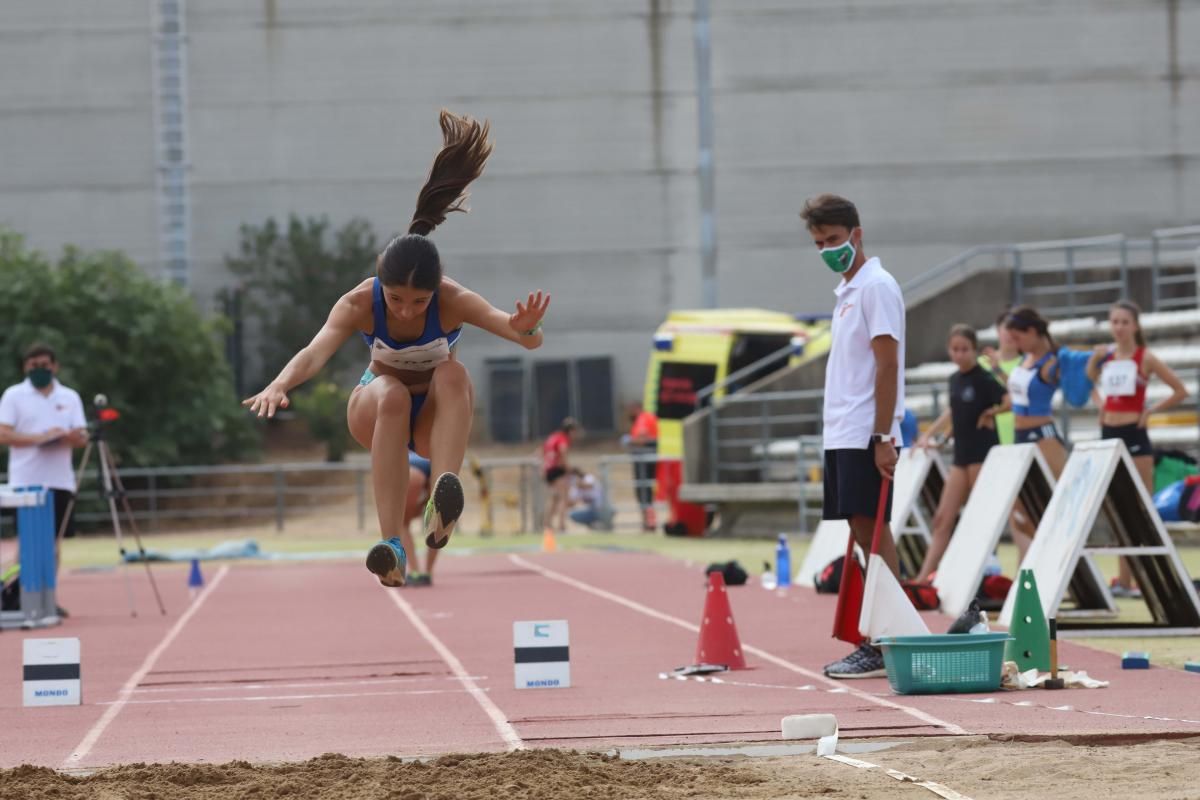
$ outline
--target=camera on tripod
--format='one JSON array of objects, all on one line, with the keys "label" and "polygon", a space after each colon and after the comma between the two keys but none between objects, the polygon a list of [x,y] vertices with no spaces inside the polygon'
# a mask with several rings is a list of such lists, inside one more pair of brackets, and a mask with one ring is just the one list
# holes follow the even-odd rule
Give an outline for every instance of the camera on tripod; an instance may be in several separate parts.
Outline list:
[{"label": "camera on tripod", "polygon": [[117,409],[109,407],[107,395],[102,393],[94,395],[93,404],[97,411],[96,419],[88,422],[87,427],[90,438],[96,438],[102,435],[102,431],[108,424],[120,419],[120,413]]},{"label": "camera on tripod", "polygon": [[[97,455],[98,478],[102,497],[107,505],[121,560],[122,570],[130,605],[131,616],[137,616],[130,585],[127,566],[129,559],[125,546],[120,514],[117,507],[119,502],[127,524],[134,537],[138,551],[138,559],[145,565],[148,578],[161,614],[166,614],[132,510],[114,459],[103,434],[108,424],[120,419],[119,410],[109,407],[107,395],[97,394],[92,401],[98,413],[95,419],[87,424],[89,438],[78,467],[77,485],[82,486],[84,475],[94,448]],[[70,499],[57,535],[60,542],[64,534],[67,520],[73,512],[77,499],[77,495]]]}]

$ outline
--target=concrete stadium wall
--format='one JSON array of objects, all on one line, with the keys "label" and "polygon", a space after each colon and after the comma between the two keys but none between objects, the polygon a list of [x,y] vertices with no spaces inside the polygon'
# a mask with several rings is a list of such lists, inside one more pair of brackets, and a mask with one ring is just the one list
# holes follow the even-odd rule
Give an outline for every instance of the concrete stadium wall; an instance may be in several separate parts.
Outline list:
[{"label": "concrete stadium wall", "polygon": [[[491,119],[498,147],[473,195],[473,214],[452,217],[436,235],[450,274],[505,307],[531,287],[554,293],[545,357],[614,355],[620,399],[639,397],[651,333],[668,309],[699,304],[696,90],[690,2],[670,0],[522,0],[343,0],[195,0],[187,5],[193,291],[205,305],[228,279],[221,259],[235,247],[238,224],[295,213],[368,218],[383,237],[403,228],[438,141],[436,111],[443,106]],[[834,282],[807,245],[796,215],[805,196],[832,189],[855,199],[863,213],[867,247],[903,280],[976,243],[1147,230],[1200,221],[1200,3],[1195,0],[862,0],[727,0],[715,3],[712,28],[720,304],[816,312],[829,309]],[[123,249],[150,270],[157,269],[148,1],[0,0],[0,220],[52,253],[66,243]],[[461,351],[468,366],[521,350],[472,334]]]}]

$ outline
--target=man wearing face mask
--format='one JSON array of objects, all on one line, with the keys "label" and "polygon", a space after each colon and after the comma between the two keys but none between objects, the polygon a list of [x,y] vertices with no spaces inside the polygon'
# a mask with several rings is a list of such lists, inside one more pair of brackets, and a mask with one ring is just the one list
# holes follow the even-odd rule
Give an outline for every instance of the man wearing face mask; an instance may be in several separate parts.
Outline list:
[{"label": "man wearing face mask", "polygon": [[[826,193],[807,201],[801,215],[826,267],[842,277],[834,292],[837,299],[831,322],[831,342],[826,369],[823,423],[824,471],[823,519],[847,521],[859,546],[866,552],[870,550],[883,479],[893,477],[901,439],[900,422],[904,415],[904,371],[905,309],[900,286],[875,257],[868,258],[863,249],[863,232],[856,207],[847,199]],[[864,641],[853,654],[824,668],[827,675],[836,678],[880,677],[886,674],[880,651]],[[879,552],[894,574],[898,575],[898,561],[889,524],[892,494],[889,487],[885,505]]]},{"label": "man wearing face mask", "polygon": [[[82,401],[78,393],[56,381],[58,363],[53,349],[46,344],[34,344],[26,353],[23,360],[24,381],[6,389],[0,399],[0,445],[9,447],[8,484],[15,486],[40,486],[53,490],[56,534],[76,489],[76,481],[72,463],[72,450],[85,445],[88,439]],[[68,521],[65,535],[74,536],[73,521]]]}]

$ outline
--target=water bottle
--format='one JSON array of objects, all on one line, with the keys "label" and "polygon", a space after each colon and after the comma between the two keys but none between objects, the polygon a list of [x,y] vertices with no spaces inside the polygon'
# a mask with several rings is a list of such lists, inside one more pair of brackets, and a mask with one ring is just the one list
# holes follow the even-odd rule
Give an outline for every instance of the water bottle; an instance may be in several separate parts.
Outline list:
[{"label": "water bottle", "polygon": [[791,585],[790,566],[790,553],[787,539],[785,534],[781,533],[778,537],[778,542],[776,550],[776,582],[778,587],[783,588]]},{"label": "water bottle", "polygon": [[764,562],[764,570],[761,576],[760,582],[763,588],[769,591],[772,591],[776,589],[776,578],[771,566],[768,562]]}]

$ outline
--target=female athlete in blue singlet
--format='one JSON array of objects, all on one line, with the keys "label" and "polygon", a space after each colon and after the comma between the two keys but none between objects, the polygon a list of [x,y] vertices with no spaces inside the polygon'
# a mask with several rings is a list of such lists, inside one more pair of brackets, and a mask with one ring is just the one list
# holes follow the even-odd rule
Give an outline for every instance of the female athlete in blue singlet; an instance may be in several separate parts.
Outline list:
[{"label": "female athlete in blue singlet", "polygon": [[443,274],[438,250],[428,236],[450,211],[465,211],[466,188],[482,171],[492,148],[488,125],[442,110],[440,119],[444,142],[419,197],[408,234],[392,240],[377,258],[376,277],[365,280],[337,301],[322,329],[265,390],[243,402],[261,417],[289,405],[287,392],[314,376],[343,343],[358,332],[370,347],[371,362],[348,402],[347,422],[354,439],[371,451],[374,493],[383,540],[370,549],[365,563],[386,587],[405,583],[407,555],[398,536],[403,526],[409,467],[405,446],[430,459],[435,480],[424,514],[426,541],[431,548],[444,548],[464,506],[463,490],[457,475],[464,458],[473,415],[473,387],[469,376],[454,352],[466,323],[533,350],[542,344],[541,322],[551,298],[539,291],[516,303],[515,313],[506,313]]}]

